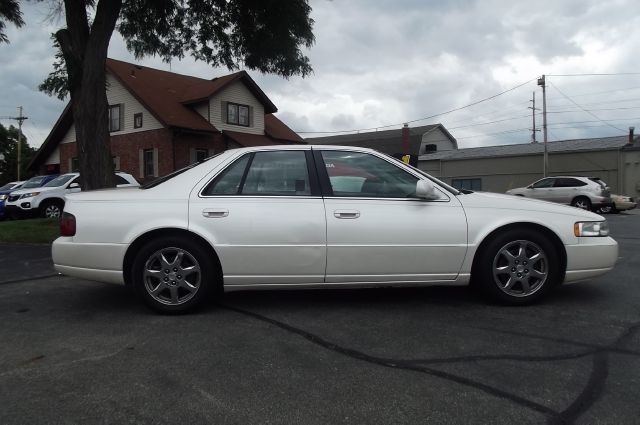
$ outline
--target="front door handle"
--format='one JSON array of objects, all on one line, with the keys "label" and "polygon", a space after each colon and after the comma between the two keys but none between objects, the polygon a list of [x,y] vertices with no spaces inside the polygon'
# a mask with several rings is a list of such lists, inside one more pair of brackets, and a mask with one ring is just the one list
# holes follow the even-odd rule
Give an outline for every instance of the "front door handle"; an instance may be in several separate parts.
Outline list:
[{"label": "front door handle", "polygon": [[356,210],[335,210],[334,213],[334,217],[341,219],[354,219],[359,218],[360,214],[360,212]]},{"label": "front door handle", "polygon": [[226,209],[205,209],[202,211],[202,215],[207,218],[219,218],[226,217],[229,215],[229,211]]}]

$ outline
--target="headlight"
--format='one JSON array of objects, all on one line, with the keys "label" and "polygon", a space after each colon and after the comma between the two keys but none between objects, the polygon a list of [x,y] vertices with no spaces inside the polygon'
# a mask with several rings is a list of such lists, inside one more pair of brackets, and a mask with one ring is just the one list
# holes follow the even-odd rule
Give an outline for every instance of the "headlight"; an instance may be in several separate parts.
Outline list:
[{"label": "headlight", "polygon": [[40,192],[32,192],[30,193],[26,193],[21,195],[19,199],[22,199],[36,196],[40,194]]},{"label": "headlight", "polygon": [[0,201],[4,201],[8,196],[6,194],[2,194],[1,196],[0,194]]},{"label": "headlight", "polygon": [[590,237],[609,236],[609,227],[607,221],[602,221],[600,222],[576,222],[574,225],[574,235],[577,237]]}]

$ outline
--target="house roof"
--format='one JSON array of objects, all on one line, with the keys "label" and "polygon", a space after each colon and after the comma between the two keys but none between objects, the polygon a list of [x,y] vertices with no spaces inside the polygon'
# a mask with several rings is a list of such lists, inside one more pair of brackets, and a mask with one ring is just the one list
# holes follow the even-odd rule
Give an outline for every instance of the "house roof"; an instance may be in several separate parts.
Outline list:
[{"label": "house roof", "polygon": [[[523,144],[502,145],[462,149],[447,151],[441,151],[418,156],[420,161],[439,160],[459,160],[481,158],[486,158],[542,154],[544,151],[544,143],[527,143]],[[617,150],[625,146],[628,141],[628,136],[617,136],[615,137],[566,140],[549,142],[547,144],[547,152],[552,153],[582,151]]]},{"label": "house roof", "polygon": [[232,83],[241,80],[251,92],[263,105],[266,113],[278,112],[275,106],[245,71],[241,71],[211,80],[155,69],[112,59],[107,59],[106,66],[108,71],[112,73],[160,122],[167,126],[199,131],[217,132],[216,128],[193,109],[187,106],[194,103],[203,102]]},{"label": "house roof", "polygon": [[[209,80],[142,66],[113,59],[107,59],[106,68],[119,82],[165,126],[187,130],[209,133],[218,133],[218,129],[193,109],[190,105],[204,101],[234,82],[241,81],[264,106],[265,116],[265,142],[269,140],[273,143],[303,142],[303,139],[272,114],[278,110],[247,72],[242,71]],[[70,128],[73,122],[72,111],[68,103],[63,112],[40,148],[27,167],[31,168],[47,159]]]},{"label": "house roof", "polygon": [[[310,144],[319,144],[342,145],[355,146],[371,148],[390,154],[394,154],[401,151],[402,129],[397,129],[369,132],[321,137],[307,138],[304,140]],[[453,143],[457,148],[457,142],[445,128],[442,124],[434,124],[425,126],[413,127],[409,127],[409,138],[410,150],[412,154],[418,154],[423,135],[436,129],[440,129]]]}]

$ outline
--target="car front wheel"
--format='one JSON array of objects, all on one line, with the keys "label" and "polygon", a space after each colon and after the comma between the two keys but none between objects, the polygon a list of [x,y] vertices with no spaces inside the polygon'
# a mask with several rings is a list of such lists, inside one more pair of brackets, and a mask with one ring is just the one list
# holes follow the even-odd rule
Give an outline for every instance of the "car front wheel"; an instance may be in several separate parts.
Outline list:
[{"label": "car front wheel", "polygon": [[50,201],[44,203],[41,207],[41,216],[44,218],[58,218],[61,216],[64,206],[62,202],[56,201]]},{"label": "car front wheel", "polygon": [[512,230],[501,234],[491,240],[484,248],[480,255],[478,266],[476,270],[482,288],[486,294],[499,301],[510,304],[528,304],[538,301],[553,287],[559,283],[560,275],[558,256],[557,250],[547,238],[531,230]]},{"label": "car front wheel", "polygon": [[133,264],[133,285],[136,292],[150,308],[158,312],[168,314],[186,313],[193,310],[199,306],[206,300],[211,287],[214,286],[215,273],[206,251],[201,245],[187,238],[171,237],[170,238],[156,239],[149,242],[140,250]]}]

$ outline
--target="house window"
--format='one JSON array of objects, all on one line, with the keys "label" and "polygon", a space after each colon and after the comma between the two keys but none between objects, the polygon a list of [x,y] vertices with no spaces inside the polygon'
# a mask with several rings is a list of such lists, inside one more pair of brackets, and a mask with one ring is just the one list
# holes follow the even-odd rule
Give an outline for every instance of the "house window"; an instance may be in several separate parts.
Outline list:
[{"label": "house window", "polygon": [[208,156],[208,150],[206,149],[196,149],[195,152],[195,161],[198,163],[204,161]]},{"label": "house window", "polygon": [[118,156],[112,156],[113,166],[114,164],[114,170],[116,171],[120,171],[120,157]]},{"label": "house window", "polygon": [[115,105],[110,105],[108,110],[109,128],[109,132],[114,132],[122,130],[121,110],[122,112],[121,104],[117,104]]},{"label": "house window", "polygon": [[75,172],[79,171],[79,162],[77,157],[72,157],[70,163],[70,168],[69,172]]},{"label": "house window", "polygon": [[463,189],[477,191],[482,191],[482,182],[480,178],[472,178],[470,179],[452,179],[452,186],[458,189]]},{"label": "house window", "polygon": [[145,149],[143,152],[143,163],[144,177],[155,177],[154,162],[154,149]]},{"label": "house window", "polygon": [[135,114],[134,115],[134,128],[141,128],[143,125],[143,114],[141,113],[137,113]]},{"label": "house window", "polygon": [[248,127],[250,123],[249,114],[250,106],[231,103],[227,103],[227,123],[232,124],[244,126]]}]

